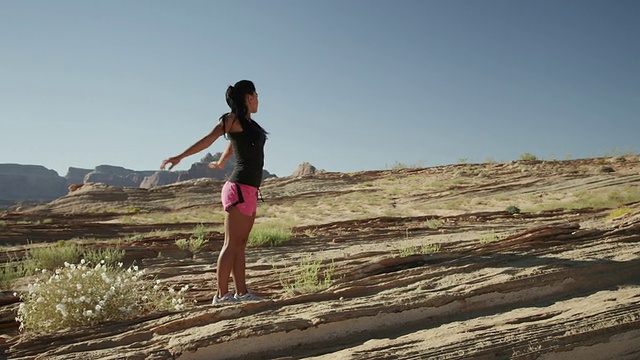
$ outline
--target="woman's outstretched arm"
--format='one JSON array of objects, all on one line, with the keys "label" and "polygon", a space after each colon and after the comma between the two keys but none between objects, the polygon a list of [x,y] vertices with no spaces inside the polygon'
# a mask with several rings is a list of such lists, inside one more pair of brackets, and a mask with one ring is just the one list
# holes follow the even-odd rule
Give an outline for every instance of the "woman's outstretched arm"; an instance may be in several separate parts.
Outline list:
[{"label": "woman's outstretched arm", "polygon": [[221,121],[214,127],[212,131],[187,149],[182,153],[180,155],[174,156],[164,160],[161,165],[160,169],[164,170],[167,164],[171,164],[167,170],[170,170],[180,162],[184,158],[197,153],[207,148],[212,145],[214,141],[224,134],[224,121]]}]

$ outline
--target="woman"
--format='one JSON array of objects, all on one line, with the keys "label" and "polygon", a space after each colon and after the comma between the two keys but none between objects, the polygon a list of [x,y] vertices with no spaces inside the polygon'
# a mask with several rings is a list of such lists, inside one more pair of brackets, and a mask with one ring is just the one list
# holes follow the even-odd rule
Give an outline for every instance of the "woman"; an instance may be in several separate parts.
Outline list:
[{"label": "woman", "polygon": [[[217,262],[217,292],[213,299],[213,305],[243,301],[259,301],[263,299],[247,291],[245,272],[245,252],[248,239],[255,220],[259,187],[262,180],[264,156],[263,150],[267,132],[250,116],[258,111],[258,95],[252,82],[247,80],[241,80],[226,90],[226,101],[232,111],[221,116],[219,122],[211,132],[179,155],[164,160],[161,169],[170,164],[169,171],[184,158],[197,153],[207,148],[220,136],[227,135],[229,142],[219,162],[211,162],[209,166],[222,168],[231,154],[235,154],[237,164],[231,176],[222,188],[221,197],[225,212],[225,234],[224,243]],[[236,293],[229,292],[228,285],[230,276],[233,277]]]}]

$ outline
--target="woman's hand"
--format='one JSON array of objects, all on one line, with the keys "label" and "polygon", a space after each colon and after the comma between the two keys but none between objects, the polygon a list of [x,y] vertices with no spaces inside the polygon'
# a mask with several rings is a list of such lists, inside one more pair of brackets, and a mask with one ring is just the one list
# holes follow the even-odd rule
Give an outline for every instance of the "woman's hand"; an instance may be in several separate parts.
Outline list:
[{"label": "woman's hand", "polygon": [[225,165],[225,162],[221,161],[213,161],[208,164],[208,167],[214,169],[218,168],[219,169],[223,169]]},{"label": "woman's hand", "polygon": [[179,158],[181,157],[175,156],[164,160],[161,165],[160,169],[163,170],[165,170],[166,165],[170,163],[171,164],[168,170],[170,170],[175,166],[180,163],[181,159]]}]

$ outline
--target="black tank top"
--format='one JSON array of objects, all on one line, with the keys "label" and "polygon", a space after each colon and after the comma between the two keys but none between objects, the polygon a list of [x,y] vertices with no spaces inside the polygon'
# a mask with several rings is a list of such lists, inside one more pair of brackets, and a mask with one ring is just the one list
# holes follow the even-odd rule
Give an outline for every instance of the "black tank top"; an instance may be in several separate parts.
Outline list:
[{"label": "black tank top", "polygon": [[249,185],[258,188],[260,187],[263,175],[264,155],[264,146],[266,138],[265,134],[260,131],[256,131],[252,133],[245,131],[240,132],[234,132],[226,133],[231,142],[236,160],[236,166],[228,181]]}]

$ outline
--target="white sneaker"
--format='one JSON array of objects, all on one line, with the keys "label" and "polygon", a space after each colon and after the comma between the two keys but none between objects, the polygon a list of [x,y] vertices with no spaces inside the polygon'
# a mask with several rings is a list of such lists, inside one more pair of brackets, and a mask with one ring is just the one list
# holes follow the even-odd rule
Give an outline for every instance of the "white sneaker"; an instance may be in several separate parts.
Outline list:
[{"label": "white sneaker", "polygon": [[214,305],[221,305],[225,304],[236,303],[240,301],[236,298],[232,292],[227,292],[227,293],[222,296],[223,297],[218,297],[216,293],[214,296],[212,303]]},{"label": "white sneaker", "polygon": [[264,299],[249,292],[246,293],[242,295],[240,295],[236,293],[234,297],[236,300],[237,301],[263,301]]}]

